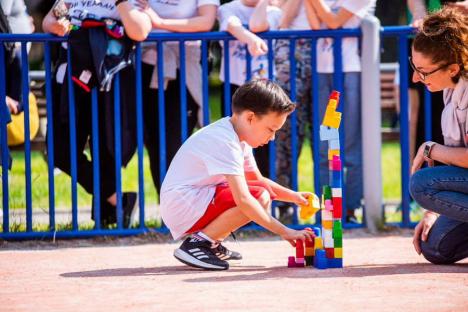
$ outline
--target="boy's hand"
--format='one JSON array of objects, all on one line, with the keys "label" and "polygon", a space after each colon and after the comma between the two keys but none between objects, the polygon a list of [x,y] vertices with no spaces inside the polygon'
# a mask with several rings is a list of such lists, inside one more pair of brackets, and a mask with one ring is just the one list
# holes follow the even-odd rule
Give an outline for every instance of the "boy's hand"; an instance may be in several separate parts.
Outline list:
[{"label": "boy's hand", "polygon": [[437,214],[430,211],[426,211],[423,217],[420,222],[419,222],[415,228],[413,238],[413,244],[415,249],[418,254],[421,254],[421,249],[420,245],[421,241],[426,241],[430,230],[436,221],[438,217],[438,215]]},{"label": "boy's hand", "polygon": [[254,57],[266,54],[268,51],[268,47],[266,43],[259,37],[258,36],[254,36],[249,40],[247,44],[249,53]]},{"label": "boy's hand", "polygon": [[311,241],[313,240],[315,236],[314,232],[310,229],[309,228],[302,230],[295,230],[288,228],[287,228],[286,232],[282,235],[280,236],[285,240],[287,240],[294,248],[296,245],[296,240],[303,240],[303,241],[307,240]]},{"label": "boy's hand", "polygon": [[307,206],[309,203],[308,198],[311,196],[313,196],[313,194],[309,192],[295,192],[294,194],[293,201],[295,204],[300,205]]}]

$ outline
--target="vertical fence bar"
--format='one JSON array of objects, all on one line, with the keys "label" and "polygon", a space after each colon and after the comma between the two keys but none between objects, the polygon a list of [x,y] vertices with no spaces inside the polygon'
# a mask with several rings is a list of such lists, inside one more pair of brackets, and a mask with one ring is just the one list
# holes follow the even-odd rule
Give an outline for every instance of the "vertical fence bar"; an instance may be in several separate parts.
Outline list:
[{"label": "vertical fence bar", "polygon": [[47,151],[48,173],[49,204],[49,231],[55,231],[55,195],[54,172],[54,142],[53,119],[53,110],[52,83],[51,65],[50,46],[50,42],[45,42],[44,46],[45,62],[45,76],[46,82],[45,86],[46,98],[47,130]]},{"label": "vertical fence bar", "polygon": [[21,42],[21,60],[22,82],[22,101],[24,113],[24,134],[25,140],[24,144],[25,164],[25,174],[26,196],[26,228],[27,232],[32,231],[32,191],[31,168],[31,153],[30,130],[30,122],[29,115],[30,117],[29,106],[29,66],[27,50],[27,42]]},{"label": "vertical fence bar", "polygon": [[142,76],[141,53],[141,44],[137,44],[135,57],[136,65],[136,99],[137,141],[138,169],[138,182],[139,190],[138,194],[139,206],[139,226],[142,230],[145,226],[145,204],[144,181],[144,170],[143,163],[144,159],[143,148],[143,122],[142,85]]},{"label": "vertical fence bar", "polygon": [[157,60],[158,82],[158,101],[159,123],[159,138],[160,142],[159,146],[160,158],[160,183],[162,184],[166,171],[166,137],[165,114],[165,109],[164,86],[163,52],[163,43],[160,39],[157,42],[157,53],[158,57]]},{"label": "vertical fence bar", "polygon": [[[269,142],[268,147],[269,153],[268,151],[269,157],[269,178],[274,181],[276,180],[276,149],[275,140]],[[274,75],[273,70],[274,66],[273,49],[273,39],[268,39],[267,43],[268,47],[268,51],[267,55],[268,59],[268,79],[274,81]],[[276,213],[275,204],[273,204],[271,211],[273,217],[276,217]]]},{"label": "vertical fence bar", "polygon": [[230,71],[229,44],[229,40],[225,39],[223,42],[224,64],[224,116],[229,116],[231,113],[231,97],[230,92],[231,94],[230,85]]},{"label": "vertical fence bar", "polygon": [[[345,96],[344,94],[343,79],[343,73],[342,46],[342,37],[336,35],[333,40],[333,58],[334,62],[333,83],[333,88],[341,93],[340,98],[340,102],[338,108],[342,113],[346,104],[344,100]],[[344,113],[342,116],[341,125],[339,129],[340,139],[340,155],[343,171],[345,168],[345,152],[344,147],[346,143],[345,141],[344,124],[346,121],[346,117]],[[342,221],[345,226],[347,224],[346,219],[347,212],[346,203],[346,183],[342,183],[342,206],[343,208]],[[361,92],[358,89],[357,92]]]},{"label": "vertical fence bar", "polygon": [[94,211],[95,229],[101,229],[101,205],[100,178],[100,173],[99,140],[99,121],[98,98],[98,92],[96,87],[91,90],[91,104],[92,138],[92,153],[93,175],[93,197]]},{"label": "vertical fence bar", "polygon": [[116,187],[116,191],[117,203],[116,207],[117,211],[117,228],[121,230],[123,223],[122,200],[121,168],[122,167],[121,152],[121,127],[120,90],[120,75],[121,74],[117,73],[114,79],[114,137],[115,149],[114,153],[115,161]]},{"label": "vertical fence bar", "polygon": [[8,173],[10,157],[8,148],[7,129],[7,124],[10,120],[10,117],[6,103],[5,59],[5,48],[3,42],[0,42],[0,114],[0,126],[2,157],[2,193],[3,215],[3,233],[9,233],[9,184],[8,186],[9,178],[9,171]]},{"label": "vertical fence bar", "polygon": [[424,122],[425,134],[425,141],[429,141],[432,140],[432,107],[431,94],[429,90],[425,86],[424,91],[424,114],[425,118]]},{"label": "vertical fence bar", "polygon": [[188,129],[187,122],[187,103],[186,82],[185,84],[186,79],[185,48],[185,40],[181,40],[179,43],[179,52],[180,60],[179,58],[180,66],[180,104],[181,114],[180,112],[181,120],[181,142],[184,142],[187,138],[188,132],[187,127]]},{"label": "vertical fence bar", "polygon": [[[312,135],[311,139],[313,154],[314,185],[314,192],[319,196],[321,196],[322,191],[320,188],[320,126],[321,122],[319,114],[319,88],[317,68],[317,38],[311,38],[311,79],[312,87],[311,85],[312,113]],[[315,223],[321,222],[321,214],[317,213],[315,216]]]},{"label": "vertical fence bar", "polygon": [[[291,184],[293,190],[298,191],[298,158],[299,154],[298,147],[297,114],[295,110],[290,116],[291,120],[291,141],[292,149],[291,153],[292,157],[292,166],[291,171],[292,177]],[[295,55],[296,39],[291,38],[289,43],[289,47],[290,77],[290,95],[292,102],[296,102],[296,62]],[[298,224],[298,220],[297,213],[293,213],[293,224]],[[297,207],[294,208],[297,210]]]},{"label": "vertical fence bar", "polygon": [[402,223],[403,227],[408,227],[410,222],[409,215],[409,195],[408,191],[409,185],[409,175],[410,171],[409,164],[409,134],[408,127],[409,129],[408,98],[408,61],[407,56],[408,46],[407,35],[398,35],[399,43],[399,49],[400,79],[400,101],[401,105],[400,112],[400,133],[401,155],[401,169],[402,183],[401,187],[402,197]]},{"label": "vertical fence bar", "polygon": [[245,49],[246,73],[246,81],[250,81],[252,78],[252,57],[249,52],[248,49],[247,45],[245,45]]},{"label": "vertical fence bar", "polygon": [[208,87],[209,89],[208,72],[208,51],[206,39],[202,41],[201,50],[202,72],[202,97],[203,121],[202,125],[205,126],[210,123],[210,115],[209,98]]},{"label": "vertical fence bar", "polygon": [[75,102],[74,89],[71,72],[72,72],[71,54],[70,47],[67,50],[67,73],[68,89],[69,111],[69,135],[70,143],[71,179],[71,186],[72,208],[72,227],[75,232],[78,228],[77,192],[77,152],[76,141]]}]

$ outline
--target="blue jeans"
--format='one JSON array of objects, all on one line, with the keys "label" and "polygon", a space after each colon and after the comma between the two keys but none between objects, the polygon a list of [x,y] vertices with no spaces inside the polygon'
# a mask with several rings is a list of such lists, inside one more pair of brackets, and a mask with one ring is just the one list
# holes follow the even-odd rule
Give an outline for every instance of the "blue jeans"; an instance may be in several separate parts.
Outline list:
[{"label": "blue jeans", "polygon": [[440,166],[432,168],[425,168],[418,171],[411,177],[410,186],[410,192],[416,202],[426,209],[440,214],[440,216],[432,227],[429,233],[428,240],[421,243],[422,252],[425,258],[429,261],[436,264],[450,264],[468,257],[468,169],[451,166]]},{"label": "blue jeans", "polygon": [[[344,74],[343,94],[341,94],[338,109],[343,113],[341,125],[344,129],[344,139],[340,137],[340,144],[344,144],[344,181],[346,185],[345,192],[346,209],[349,211],[360,207],[363,194],[362,150],[361,113],[361,77],[360,72],[350,72]],[[333,88],[333,74],[318,74],[319,84],[319,115],[321,119],[324,116],[329,96]],[[328,142],[320,142],[320,186],[329,184],[328,155]]]}]

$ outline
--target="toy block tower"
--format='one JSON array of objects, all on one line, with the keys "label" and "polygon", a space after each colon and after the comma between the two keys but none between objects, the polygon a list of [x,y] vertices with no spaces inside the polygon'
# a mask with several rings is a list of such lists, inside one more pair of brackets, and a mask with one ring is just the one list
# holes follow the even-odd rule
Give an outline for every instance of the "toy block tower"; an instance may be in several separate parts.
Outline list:
[{"label": "toy block tower", "polygon": [[327,266],[329,268],[340,268],[343,266],[342,261],[343,252],[342,251],[342,225],[341,221],[342,215],[342,165],[340,157],[340,149],[339,128],[341,120],[341,113],[336,111],[339,101],[339,92],[333,91],[330,96],[326,111],[320,130],[320,135],[321,141],[328,141],[329,184],[323,186],[322,199],[322,231],[322,236]]}]

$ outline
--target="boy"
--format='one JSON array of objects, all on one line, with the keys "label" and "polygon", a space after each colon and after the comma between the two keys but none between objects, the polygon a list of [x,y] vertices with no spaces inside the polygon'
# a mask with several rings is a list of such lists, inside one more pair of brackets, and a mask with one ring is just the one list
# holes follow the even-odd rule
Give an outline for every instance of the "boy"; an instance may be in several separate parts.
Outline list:
[{"label": "boy", "polygon": [[294,192],[262,176],[257,167],[251,149],[263,145],[274,139],[276,131],[280,129],[295,106],[277,84],[266,80],[256,80],[247,83],[240,87],[233,96],[232,105],[232,116],[223,118],[192,135],[181,147],[171,163],[161,189],[161,216],[175,239],[191,234],[174,253],[175,257],[182,262],[191,266],[209,270],[224,270],[230,268],[227,260],[243,258],[239,253],[227,250],[221,243],[230,233],[247,223],[253,221],[295,245],[295,240],[312,239],[313,233],[306,230],[297,231],[286,227],[267,213],[272,198],[298,204],[306,204],[310,193]]}]

